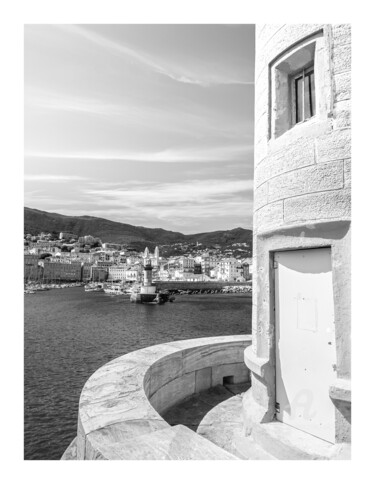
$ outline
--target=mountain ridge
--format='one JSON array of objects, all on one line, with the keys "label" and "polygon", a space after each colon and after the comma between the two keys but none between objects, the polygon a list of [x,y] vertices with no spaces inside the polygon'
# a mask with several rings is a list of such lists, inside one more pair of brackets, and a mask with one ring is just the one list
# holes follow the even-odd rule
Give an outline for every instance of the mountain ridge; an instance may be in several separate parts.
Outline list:
[{"label": "mountain ridge", "polygon": [[157,245],[166,245],[180,242],[185,243],[197,242],[206,245],[218,244],[223,245],[246,242],[252,244],[252,230],[239,227],[234,229],[200,233],[186,235],[180,232],[175,232],[160,228],[149,228],[142,226],[136,226],[89,215],[75,216],[65,215],[53,212],[48,212],[24,206],[24,232],[36,235],[41,232],[70,232],[79,236],[90,235],[101,238],[102,242],[122,243],[136,246],[147,245],[151,248]]}]

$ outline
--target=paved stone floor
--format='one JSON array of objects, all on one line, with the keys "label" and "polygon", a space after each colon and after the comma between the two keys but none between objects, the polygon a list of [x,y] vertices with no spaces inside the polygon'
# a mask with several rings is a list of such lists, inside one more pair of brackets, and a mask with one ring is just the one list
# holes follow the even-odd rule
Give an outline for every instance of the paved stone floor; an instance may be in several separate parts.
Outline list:
[{"label": "paved stone floor", "polygon": [[171,425],[182,424],[234,455],[243,459],[258,459],[265,458],[254,451],[251,456],[238,451],[241,446],[241,441],[245,439],[243,435],[242,414],[242,394],[249,388],[250,384],[229,384],[224,386],[219,385],[201,393],[193,395],[167,411],[162,417]]}]

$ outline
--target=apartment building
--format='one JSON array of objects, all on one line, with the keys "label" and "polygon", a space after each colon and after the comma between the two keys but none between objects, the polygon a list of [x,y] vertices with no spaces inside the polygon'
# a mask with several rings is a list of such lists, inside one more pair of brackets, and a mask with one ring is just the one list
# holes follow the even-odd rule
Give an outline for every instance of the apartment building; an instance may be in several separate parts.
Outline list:
[{"label": "apartment building", "polygon": [[70,262],[66,261],[62,262],[59,260],[42,260],[40,263],[43,268],[42,277],[43,281],[82,281],[82,262]]}]

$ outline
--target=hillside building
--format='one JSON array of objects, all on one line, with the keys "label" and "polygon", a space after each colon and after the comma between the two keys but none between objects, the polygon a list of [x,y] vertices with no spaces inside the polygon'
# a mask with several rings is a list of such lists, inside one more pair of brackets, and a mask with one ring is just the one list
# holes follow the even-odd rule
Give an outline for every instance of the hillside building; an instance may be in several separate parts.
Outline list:
[{"label": "hillside building", "polygon": [[45,260],[40,263],[43,268],[42,276],[42,280],[46,282],[54,282],[67,281],[74,282],[82,280],[82,262],[62,262],[58,260]]},{"label": "hillside building", "polygon": [[78,237],[77,235],[69,232],[60,232],[59,237],[59,239],[63,239],[68,240],[73,239],[77,239]]},{"label": "hillside building", "polygon": [[96,265],[92,265],[94,266],[91,266],[91,275],[90,279],[94,282],[104,282],[107,280],[108,276],[108,268],[106,267],[101,267]]},{"label": "hillside building", "polygon": [[125,281],[126,279],[126,273],[128,269],[127,265],[120,264],[122,265],[112,265],[108,267],[108,281]]},{"label": "hillside building", "polygon": [[216,275],[216,279],[224,281],[233,282],[243,278],[243,267],[237,259],[233,258],[224,258],[217,263],[216,270],[212,273]]},{"label": "hillside building", "polygon": [[41,276],[41,269],[39,265],[38,264],[39,260],[39,256],[34,254],[24,254],[24,279],[26,282],[29,281],[33,281],[38,280]]}]

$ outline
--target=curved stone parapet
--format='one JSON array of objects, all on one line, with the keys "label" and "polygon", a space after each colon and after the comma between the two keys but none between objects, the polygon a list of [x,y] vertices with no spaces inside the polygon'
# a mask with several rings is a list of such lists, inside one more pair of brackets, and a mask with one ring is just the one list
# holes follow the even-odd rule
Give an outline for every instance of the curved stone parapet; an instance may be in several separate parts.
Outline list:
[{"label": "curved stone parapet", "polygon": [[77,460],[152,459],[234,459],[232,455],[214,445],[183,426],[170,427],[162,416],[165,411],[193,393],[200,392],[223,382],[223,377],[233,377],[233,383],[249,382],[249,371],[243,361],[243,352],[252,340],[250,336],[236,335],[178,341],[152,346],[127,354],[109,362],[94,373],[86,383],[82,391],[79,404],[78,429],[76,444],[76,454],[70,450],[67,455],[76,455]]}]

